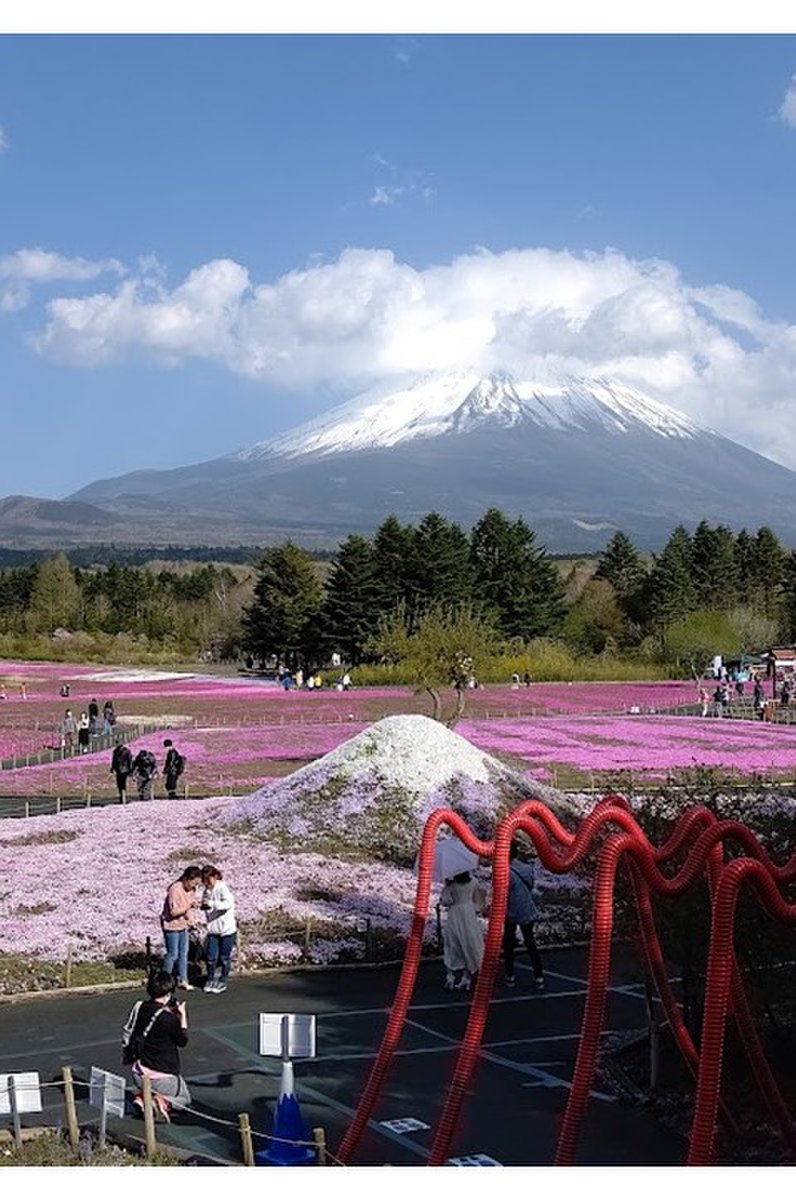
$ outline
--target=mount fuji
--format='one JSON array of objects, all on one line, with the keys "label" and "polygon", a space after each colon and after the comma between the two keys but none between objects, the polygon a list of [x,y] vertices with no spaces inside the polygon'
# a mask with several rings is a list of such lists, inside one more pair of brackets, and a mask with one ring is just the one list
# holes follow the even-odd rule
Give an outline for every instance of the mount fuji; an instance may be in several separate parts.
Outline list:
[{"label": "mount fuji", "polygon": [[543,383],[469,370],[426,374],[377,386],[291,431],[219,459],[166,471],[140,471],[90,484],[67,499],[98,515],[83,523],[84,541],[121,537],[116,526],[127,528],[127,540],[216,544],[293,538],[311,546],[331,545],[350,532],[371,532],[392,512],[403,522],[413,522],[432,509],[469,527],[490,505],[525,518],[552,552],[586,552],[601,548],[616,529],[622,529],[642,547],[658,548],[677,522],[693,526],[702,518],[736,528],[769,525],[786,541],[796,543],[796,473],[753,452],[634,389],[606,379],[569,378]]}]

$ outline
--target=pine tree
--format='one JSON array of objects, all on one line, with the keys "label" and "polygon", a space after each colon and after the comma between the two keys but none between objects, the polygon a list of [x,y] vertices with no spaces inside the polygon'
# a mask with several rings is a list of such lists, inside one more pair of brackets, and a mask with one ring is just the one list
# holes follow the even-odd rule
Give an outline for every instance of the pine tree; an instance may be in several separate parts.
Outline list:
[{"label": "pine tree", "polygon": [[564,593],[557,568],[542,548],[536,548],[534,533],[521,517],[512,522],[498,509],[493,508],[488,510],[471,530],[470,551],[474,574],[473,591],[475,598],[486,610],[495,612],[497,628],[506,637],[527,640],[540,636],[550,636],[560,631],[565,616]]},{"label": "pine tree", "polygon": [[738,579],[733,532],[726,526],[711,527],[706,520],[701,520],[693,535],[691,545],[693,580],[700,608],[707,609],[722,609],[731,606],[737,598],[737,583]]},{"label": "pine tree", "polygon": [[402,526],[395,516],[391,514],[377,530],[373,540],[377,602],[381,613],[393,611],[399,603],[408,601],[411,588],[410,577],[414,531],[411,526]]},{"label": "pine tree", "polygon": [[326,639],[330,647],[340,651],[348,665],[356,665],[362,660],[365,646],[377,630],[380,611],[376,556],[372,542],[359,535],[351,535],[339,546],[326,586],[323,623]]},{"label": "pine tree", "polygon": [[432,511],[423,517],[412,538],[409,575],[409,602],[415,618],[432,604],[454,605],[471,601],[473,575],[470,560],[470,547],[468,539],[458,524],[448,521],[438,513]]},{"label": "pine tree", "polygon": [[761,526],[753,539],[749,579],[751,604],[762,609],[768,617],[776,618],[781,610],[783,594],[786,553],[779,540],[769,527]]},{"label": "pine tree", "polygon": [[44,561],[39,565],[30,598],[30,619],[33,628],[51,634],[59,627],[74,628],[79,616],[82,604],[82,595],[69,560],[61,553]]},{"label": "pine tree", "polygon": [[647,594],[648,608],[654,624],[664,626],[692,611],[699,605],[692,575],[692,560],[691,539],[687,531],[682,525],[677,525],[660,554],[656,558],[648,581]]},{"label": "pine tree", "polygon": [[279,546],[266,550],[258,565],[258,576],[252,604],[245,610],[243,618],[243,646],[261,660],[275,655],[279,661],[295,670],[300,664],[313,665],[320,641],[320,619],[323,599],[322,590],[311,556],[289,541]]}]

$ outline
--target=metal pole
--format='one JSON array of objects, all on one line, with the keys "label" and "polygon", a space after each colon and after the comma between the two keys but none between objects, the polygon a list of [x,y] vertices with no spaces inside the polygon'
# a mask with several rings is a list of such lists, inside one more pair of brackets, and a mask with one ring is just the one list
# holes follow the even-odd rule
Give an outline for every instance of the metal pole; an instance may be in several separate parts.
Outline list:
[{"label": "metal pole", "polygon": [[23,1146],[21,1121],[18,1107],[15,1078],[12,1075],[8,1077],[8,1084],[9,1098],[13,1124],[13,1135],[16,1150],[21,1153]]},{"label": "metal pole", "polygon": [[108,1080],[106,1074],[103,1078],[101,1093],[101,1102],[99,1126],[99,1134],[98,1145],[100,1149],[104,1149],[106,1144],[107,1122],[106,1093]]}]

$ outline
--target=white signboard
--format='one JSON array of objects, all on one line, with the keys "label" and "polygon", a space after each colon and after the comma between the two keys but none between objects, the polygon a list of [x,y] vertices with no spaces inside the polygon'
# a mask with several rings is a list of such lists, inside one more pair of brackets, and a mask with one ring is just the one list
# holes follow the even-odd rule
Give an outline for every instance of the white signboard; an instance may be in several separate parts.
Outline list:
[{"label": "white signboard", "polygon": [[316,1015],[277,1013],[259,1013],[259,1055],[281,1057],[283,1052],[282,1041],[283,1018],[287,1018],[287,1053],[290,1058],[314,1058],[316,1054]]},{"label": "white signboard", "polygon": [[490,1156],[482,1153],[477,1153],[448,1159],[446,1165],[453,1166],[467,1167],[488,1166],[490,1167],[501,1166],[502,1164]]},{"label": "white signboard", "polygon": [[126,1082],[124,1077],[106,1071],[97,1067],[91,1066],[89,1103],[92,1107],[103,1109],[103,1084],[104,1086],[104,1103],[105,1111],[113,1115],[124,1118],[125,1114],[125,1092]]},{"label": "white signboard", "polygon": [[397,1119],[378,1122],[383,1126],[392,1132],[398,1134],[422,1130],[429,1129],[429,1125],[413,1117]]},{"label": "white signboard", "polygon": [[9,1081],[13,1080],[14,1084],[16,1107],[18,1113],[33,1112],[42,1112],[42,1104],[40,1082],[38,1072],[22,1072],[24,1073],[0,1074],[0,1114],[11,1114],[11,1109]]}]

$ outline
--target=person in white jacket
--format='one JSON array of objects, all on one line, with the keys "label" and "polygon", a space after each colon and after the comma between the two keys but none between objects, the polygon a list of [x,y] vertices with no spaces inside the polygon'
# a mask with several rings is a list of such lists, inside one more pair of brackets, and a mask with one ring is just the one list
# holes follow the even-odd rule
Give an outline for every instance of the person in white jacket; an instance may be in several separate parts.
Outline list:
[{"label": "person in white jacket", "polygon": [[231,955],[237,939],[237,928],[234,895],[224,881],[220,870],[211,864],[202,867],[202,881],[204,888],[202,907],[207,922],[207,936],[205,950],[208,971],[204,992],[212,994],[221,994],[226,990],[230,969]]}]

